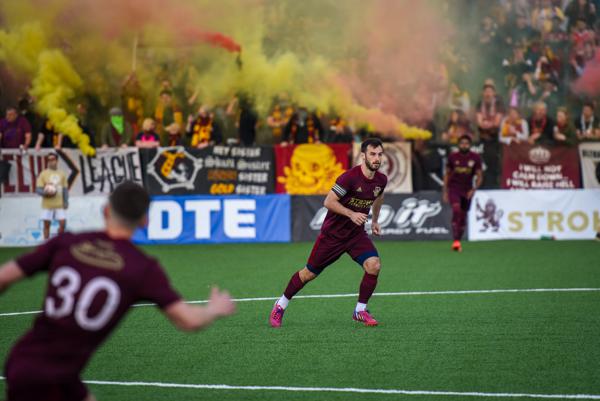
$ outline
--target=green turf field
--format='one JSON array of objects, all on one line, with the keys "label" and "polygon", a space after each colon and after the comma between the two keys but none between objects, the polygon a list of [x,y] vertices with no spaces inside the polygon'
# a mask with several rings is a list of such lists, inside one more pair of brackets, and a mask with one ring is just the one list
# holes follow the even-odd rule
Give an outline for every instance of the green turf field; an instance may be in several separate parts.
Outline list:
[{"label": "green turf field", "polygon": [[[586,399],[600,399],[600,291],[524,292],[430,294],[426,292],[463,290],[600,288],[600,242],[508,241],[465,243],[462,255],[449,252],[449,242],[378,242],[383,265],[378,287],[369,307],[381,324],[375,328],[366,328],[350,320],[356,297],[293,299],[279,330],[269,328],[267,321],[273,300],[240,301],[236,316],[219,322],[209,329],[192,335],[177,332],[154,307],[136,307],[92,360],[82,377],[87,381],[144,382],[202,385],[281,386],[285,389],[221,389],[89,384],[99,400],[454,400],[503,399],[490,393],[541,395],[588,395]],[[235,298],[279,297],[292,273],[304,264],[312,243],[278,245],[158,246],[145,248],[165,265],[173,283],[189,301],[205,299],[211,283],[229,289]],[[40,309],[45,277],[40,276],[11,288],[0,299],[0,359],[4,361],[11,345],[30,326],[34,315],[7,316],[2,314]],[[346,256],[301,291],[300,295],[357,293],[362,271]],[[437,394],[362,393],[324,391],[343,388],[444,392]],[[24,250],[0,249],[0,263],[19,254]],[[380,293],[421,292],[426,294],[376,296]],[[478,395],[449,395],[445,392],[474,392]],[[0,394],[4,393],[5,382],[0,380]],[[525,396],[512,397],[506,399],[533,399]]]}]

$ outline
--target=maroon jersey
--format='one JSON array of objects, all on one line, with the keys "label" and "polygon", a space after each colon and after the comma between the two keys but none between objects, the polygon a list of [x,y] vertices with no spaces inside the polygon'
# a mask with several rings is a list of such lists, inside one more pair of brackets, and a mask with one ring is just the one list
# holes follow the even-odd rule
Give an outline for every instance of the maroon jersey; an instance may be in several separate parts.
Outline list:
[{"label": "maroon jersey", "polygon": [[482,168],[482,163],[479,155],[471,151],[465,153],[459,152],[452,153],[448,158],[447,169],[450,174],[448,185],[450,191],[467,192],[473,188],[473,178],[476,172]]},{"label": "maroon jersey", "polygon": [[[348,170],[338,177],[335,184],[332,189],[335,194],[340,198],[340,203],[344,206],[356,212],[368,214],[372,205],[377,197],[382,194],[387,183],[387,176],[377,171],[372,179],[365,178],[360,165]],[[364,226],[358,226],[347,217],[330,211],[327,212],[321,231],[325,235],[340,239],[349,238],[359,234],[364,233]]]},{"label": "maroon jersey", "polygon": [[30,366],[33,380],[58,380],[78,374],[96,349],[123,317],[133,303],[143,300],[154,302],[162,309],[180,299],[179,295],[172,289],[166,276],[157,261],[145,255],[128,240],[112,240],[106,233],[97,232],[76,235],[68,233],[55,237],[32,252],[17,259],[17,263],[26,275],[30,276],[39,271],[48,271],[48,283],[42,313],[35,321],[33,327],[14,347],[8,365],[17,368]]}]

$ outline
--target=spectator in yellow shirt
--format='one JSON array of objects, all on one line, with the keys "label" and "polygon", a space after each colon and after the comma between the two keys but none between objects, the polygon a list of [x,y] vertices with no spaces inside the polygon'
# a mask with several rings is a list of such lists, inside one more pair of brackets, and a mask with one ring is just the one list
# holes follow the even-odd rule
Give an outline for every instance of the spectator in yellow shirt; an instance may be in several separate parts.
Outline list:
[{"label": "spectator in yellow shirt", "polygon": [[36,185],[36,193],[42,196],[42,213],[41,218],[43,222],[43,230],[44,240],[49,238],[51,222],[55,220],[59,221],[59,233],[64,233],[66,225],[66,210],[68,207],[68,187],[66,175],[63,171],[58,170],[58,157],[56,153],[51,153],[46,157],[47,164],[47,168],[41,172],[37,178]]}]

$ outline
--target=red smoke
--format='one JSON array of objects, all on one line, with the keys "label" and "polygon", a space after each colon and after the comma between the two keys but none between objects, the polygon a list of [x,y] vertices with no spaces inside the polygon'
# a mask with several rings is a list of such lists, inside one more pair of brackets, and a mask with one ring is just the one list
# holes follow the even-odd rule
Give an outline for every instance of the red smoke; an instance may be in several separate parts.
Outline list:
[{"label": "red smoke", "polygon": [[231,52],[240,52],[242,47],[231,38],[220,33],[216,32],[203,32],[195,28],[190,28],[183,31],[183,34],[186,39],[196,40],[211,44],[211,45],[225,49]]},{"label": "red smoke", "polygon": [[594,58],[586,63],[582,76],[573,83],[572,88],[575,93],[582,94],[594,97],[600,94],[600,51],[597,51]]}]

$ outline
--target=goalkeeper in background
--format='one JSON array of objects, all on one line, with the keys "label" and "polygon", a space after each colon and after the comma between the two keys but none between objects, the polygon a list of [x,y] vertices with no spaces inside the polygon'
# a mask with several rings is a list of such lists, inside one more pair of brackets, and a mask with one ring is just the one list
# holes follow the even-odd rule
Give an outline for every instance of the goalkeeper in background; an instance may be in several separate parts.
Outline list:
[{"label": "goalkeeper in background", "polygon": [[55,220],[59,221],[59,233],[64,233],[66,225],[66,210],[68,207],[68,188],[66,174],[62,171],[58,169],[58,157],[56,153],[51,153],[46,156],[47,168],[38,175],[36,183],[36,193],[42,196],[42,213],[41,218],[43,222],[43,231],[44,241],[49,238],[51,222]]}]

